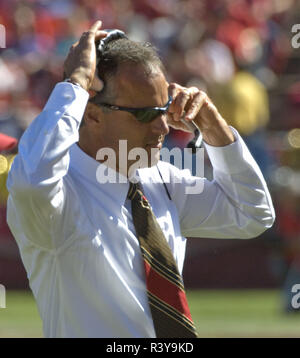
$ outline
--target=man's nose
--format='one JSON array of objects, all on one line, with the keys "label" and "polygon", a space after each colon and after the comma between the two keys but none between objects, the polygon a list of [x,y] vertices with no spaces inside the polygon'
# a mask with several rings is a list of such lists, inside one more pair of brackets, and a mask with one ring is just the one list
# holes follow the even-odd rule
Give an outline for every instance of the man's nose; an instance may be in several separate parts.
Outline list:
[{"label": "man's nose", "polygon": [[167,123],[167,116],[166,114],[162,114],[158,116],[151,122],[150,123],[152,131],[159,134],[166,135],[169,133],[169,127]]}]

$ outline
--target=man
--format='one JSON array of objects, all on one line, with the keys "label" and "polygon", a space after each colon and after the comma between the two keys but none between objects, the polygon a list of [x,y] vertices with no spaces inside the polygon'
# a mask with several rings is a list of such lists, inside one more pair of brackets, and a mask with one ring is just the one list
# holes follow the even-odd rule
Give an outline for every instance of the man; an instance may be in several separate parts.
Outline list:
[{"label": "man", "polygon": [[[140,45],[126,39],[113,40],[97,67],[100,80],[95,77],[96,63],[95,42],[108,35],[100,30],[102,22],[96,22],[70,50],[64,66],[67,82],[57,84],[44,109],[27,130],[20,141],[19,153],[14,162],[9,177],[8,222],[20,248],[21,254],[43,322],[45,337],[159,337],[148,292],[148,277],[143,264],[133,205],[135,199],[129,196],[129,169],[136,159],[131,157],[124,163],[121,159],[120,140],[127,141],[128,151],[139,148],[150,154],[154,149],[154,155],[144,168],[138,170],[138,177],[143,189],[142,204],[147,210],[151,206],[168,245],[180,273],[183,266],[186,236],[232,238],[250,238],[258,235],[271,226],[274,220],[274,211],[267,187],[260,171],[237,132],[228,126],[206,95],[197,89],[167,83],[162,66],[154,50],[147,45]],[[215,171],[214,182],[193,176],[159,160],[158,153],[170,125],[186,129],[180,119],[184,112],[186,121],[194,120],[202,131],[207,151]],[[116,153],[117,183],[99,183],[99,169],[108,168],[104,157],[96,161],[99,150],[107,148]],[[159,111],[150,121],[144,122],[139,115],[118,108],[140,108],[143,116],[149,114],[149,107],[169,108]],[[203,183],[202,193],[187,196],[186,188]],[[168,336],[182,336],[176,332],[169,332]]]}]

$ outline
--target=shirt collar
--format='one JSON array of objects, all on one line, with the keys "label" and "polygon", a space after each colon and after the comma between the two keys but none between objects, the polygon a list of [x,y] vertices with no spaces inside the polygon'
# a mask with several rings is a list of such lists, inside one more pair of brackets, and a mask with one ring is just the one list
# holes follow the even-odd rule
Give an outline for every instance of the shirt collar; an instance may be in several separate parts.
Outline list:
[{"label": "shirt collar", "polygon": [[110,169],[112,175],[116,175],[116,183],[112,183],[108,182],[102,183],[97,180],[97,175],[98,175],[105,170],[107,170],[107,166],[100,163],[90,156],[88,155],[75,143],[70,149],[70,167],[81,175],[87,183],[93,186],[97,186],[100,191],[105,191],[116,202],[120,205],[124,205],[127,195],[129,188],[129,182],[127,178],[119,173],[114,171],[113,169]]}]

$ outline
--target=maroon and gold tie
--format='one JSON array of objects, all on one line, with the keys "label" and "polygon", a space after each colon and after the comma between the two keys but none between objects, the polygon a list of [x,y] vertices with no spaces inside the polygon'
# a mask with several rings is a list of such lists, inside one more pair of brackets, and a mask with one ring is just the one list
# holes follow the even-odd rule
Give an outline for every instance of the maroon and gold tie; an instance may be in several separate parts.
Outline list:
[{"label": "maroon and gold tie", "polygon": [[171,250],[144,194],[140,183],[134,184],[130,182],[130,186],[127,197],[131,200],[133,221],[139,242],[144,263],[146,278],[147,293],[157,338],[194,338],[198,336],[189,310],[183,283],[182,278],[179,272]]}]

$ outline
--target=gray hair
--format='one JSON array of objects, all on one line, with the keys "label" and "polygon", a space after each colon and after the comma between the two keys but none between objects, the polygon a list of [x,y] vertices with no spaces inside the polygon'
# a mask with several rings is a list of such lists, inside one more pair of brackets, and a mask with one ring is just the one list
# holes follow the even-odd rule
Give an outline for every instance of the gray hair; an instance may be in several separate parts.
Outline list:
[{"label": "gray hair", "polygon": [[142,65],[146,75],[150,76],[158,70],[162,71],[165,75],[165,68],[161,60],[155,47],[148,42],[137,42],[124,38],[110,41],[105,47],[100,57],[98,65],[97,64],[98,75],[104,83],[104,88],[97,96],[97,101],[108,101],[115,97],[115,94],[113,90],[114,77],[116,74],[120,65],[125,64]]}]

